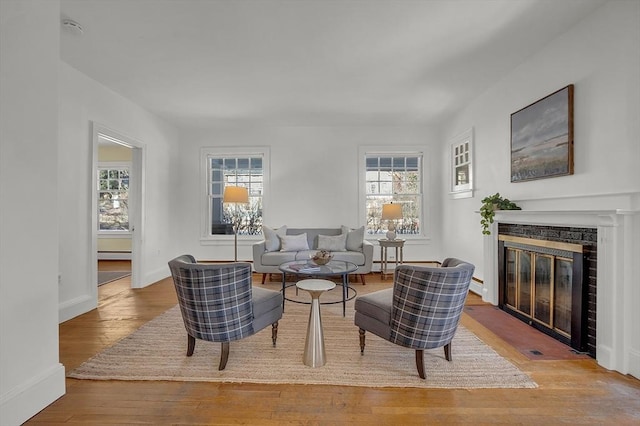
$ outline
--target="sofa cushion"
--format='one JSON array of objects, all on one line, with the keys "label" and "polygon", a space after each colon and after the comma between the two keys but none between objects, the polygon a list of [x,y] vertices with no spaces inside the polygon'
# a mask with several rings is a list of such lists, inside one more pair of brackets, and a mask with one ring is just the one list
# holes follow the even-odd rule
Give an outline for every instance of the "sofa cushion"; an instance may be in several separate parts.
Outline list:
[{"label": "sofa cushion", "polygon": [[276,252],[267,252],[263,253],[261,261],[262,265],[269,266],[273,266],[277,267],[283,263],[290,261],[297,260],[296,257],[297,252],[285,252],[280,251]]},{"label": "sofa cushion", "polygon": [[280,251],[280,241],[279,237],[286,235],[287,231],[287,226],[285,225],[277,229],[273,229],[263,225],[263,235],[264,235],[266,251]]},{"label": "sofa cushion", "polygon": [[347,234],[346,243],[346,251],[362,251],[363,242],[364,238],[364,226],[356,229],[351,229],[343,225],[342,230],[343,234]]},{"label": "sofa cushion", "polygon": [[338,260],[350,262],[355,264],[361,266],[365,264],[365,257],[363,252],[357,251],[345,251],[343,252],[332,252],[333,256],[334,255],[332,260]]},{"label": "sofa cushion", "polygon": [[333,252],[338,251],[346,251],[346,244],[347,234],[341,234],[336,236],[318,235],[318,250],[325,250]]},{"label": "sofa cushion", "polygon": [[308,250],[309,246],[307,240],[307,233],[296,235],[289,235],[279,236],[281,244],[281,250],[286,252],[291,251],[295,251]]}]

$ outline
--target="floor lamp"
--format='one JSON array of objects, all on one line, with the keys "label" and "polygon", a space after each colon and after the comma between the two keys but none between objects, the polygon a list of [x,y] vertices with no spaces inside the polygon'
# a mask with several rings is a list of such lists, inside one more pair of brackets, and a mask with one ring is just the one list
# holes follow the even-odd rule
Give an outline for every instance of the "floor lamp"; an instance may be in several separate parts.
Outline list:
[{"label": "floor lamp", "polygon": [[402,219],[402,205],[390,203],[391,204],[383,204],[382,209],[382,215],[381,220],[388,220],[388,231],[386,234],[388,240],[395,240],[396,236],[394,220]]},{"label": "floor lamp", "polygon": [[240,223],[240,218],[238,214],[238,204],[247,204],[249,201],[248,196],[248,192],[247,188],[243,187],[233,186],[226,186],[224,190],[223,199],[223,203],[230,204],[235,204],[235,211],[233,228],[234,230],[234,246],[235,248],[234,261],[237,262],[237,236],[238,230]]}]

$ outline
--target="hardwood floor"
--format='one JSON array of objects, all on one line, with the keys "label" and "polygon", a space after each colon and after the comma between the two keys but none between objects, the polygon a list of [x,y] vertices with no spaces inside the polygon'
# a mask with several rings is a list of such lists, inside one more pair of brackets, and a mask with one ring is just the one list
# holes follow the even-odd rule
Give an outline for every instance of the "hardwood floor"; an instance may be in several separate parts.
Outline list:
[{"label": "hardwood floor", "polygon": [[[25,423],[35,425],[81,424],[85,425],[142,424],[156,425],[175,424],[190,425],[223,424],[277,425],[354,424],[402,425],[421,424],[599,424],[640,424],[640,381],[599,367],[594,360],[531,361],[479,323],[464,313],[463,324],[496,350],[532,377],[540,387],[536,389],[479,389],[465,390],[374,388],[326,386],[157,382],[98,381],[67,379],[67,394]],[[60,360],[68,371],[125,336],[177,303],[171,279],[166,279],[144,289],[131,290],[129,277],[99,287],[100,301],[97,309],[60,325]],[[366,284],[379,282],[379,275],[369,274]],[[479,297],[471,294],[468,304],[483,304]],[[255,275],[254,282],[260,284],[261,276]]]}]

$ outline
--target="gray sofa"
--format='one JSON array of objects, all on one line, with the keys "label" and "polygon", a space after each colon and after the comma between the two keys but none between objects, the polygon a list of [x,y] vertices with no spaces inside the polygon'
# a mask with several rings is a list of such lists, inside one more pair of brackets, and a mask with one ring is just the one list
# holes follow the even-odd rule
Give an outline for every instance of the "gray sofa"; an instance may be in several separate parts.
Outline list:
[{"label": "gray sofa", "polygon": [[[370,272],[372,268],[374,248],[373,244],[362,238],[360,243],[359,235],[363,235],[363,229],[357,230],[350,230],[346,227],[338,228],[284,228],[280,228],[280,234],[289,236],[307,233],[308,250],[282,251],[266,239],[253,245],[253,267],[255,272],[263,274],[262,284],[264,284],[267,274],[282,272],[277,268],[284,262],[295,260],[308,260],[318,249],[319,237],[326,240],[325,236],[338,236],[349,231],[347,247],[344,251],[331,251],[334,260],[340,260],[352,262],[359,267],[353,274],[359,274],[364,285],[365,279],[364,275]],[[286,229],[286,235],[282,232]]]}]

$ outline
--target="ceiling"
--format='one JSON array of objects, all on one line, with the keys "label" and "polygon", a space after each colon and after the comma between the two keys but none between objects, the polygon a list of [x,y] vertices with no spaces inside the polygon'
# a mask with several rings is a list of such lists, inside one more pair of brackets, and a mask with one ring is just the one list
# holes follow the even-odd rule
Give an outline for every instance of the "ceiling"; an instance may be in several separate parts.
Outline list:
[{"label": "ceiling", "polygon": [[85,30],[80,35],[61,29],[61,60],[141,106],[179,126],[204,127],[227,125],[321,126],[431,125],[443,121],[601,4],[603,0],[213,0],[61,0],[61,17],[76,20]]}]

